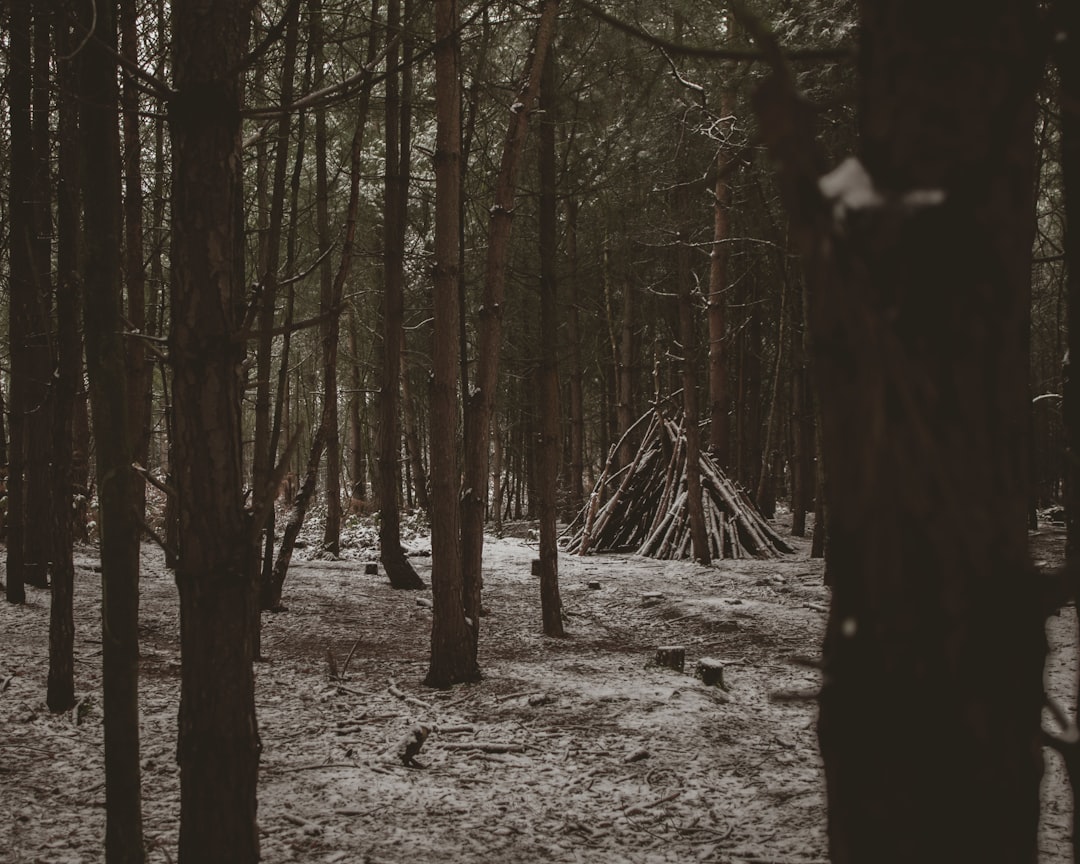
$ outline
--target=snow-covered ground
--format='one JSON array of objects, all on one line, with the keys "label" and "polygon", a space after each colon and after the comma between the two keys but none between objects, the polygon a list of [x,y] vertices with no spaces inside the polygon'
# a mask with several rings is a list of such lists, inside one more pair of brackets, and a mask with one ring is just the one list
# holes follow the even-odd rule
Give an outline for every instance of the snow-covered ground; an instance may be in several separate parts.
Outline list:
[{"label": "snow-covered ground", "polygon": [[[560,558],[560,578],[569,639],[542,637],[538,590],[529,568],[536,546],[526,539],[489,539],[485,553],[485,606],[479,651],[484,680],[443,692],[422,687],[429,648],[429,592],[394,592],[382,576],[368,576],[358,559],[375,558],[354,530],[345,560],[296,560],[285,585],[286,613],[264,616],[264,662],[256,667],[258,712],[262,744],[259,809],[263,859],[268,862],[674,862],[806,864],[825,860],[824,791],[815,733],[817,671],[803,660],[817,655],[829,597],[805,542],[796,539],[797,554],[778,561],[721,561],[709,567],[620,555]],[[63,716],[51,716],[44,703],[49,595],[32,589],[25,607],[0,607],[0,861],[87,862],[103,860],[104,806],[100,681],[99,577],[92,572],[93,550],[78,556],[76,662],[80,708]],[[174,760],[179,683],[177,604],[174,582],[153,549],[144,549],[142,589],[142,741],[145,832],[152,862],[173,862],[178,828],[178,776]],[[1050,759],[1041,860],[1053,864],[1068,862],[1070,801],[1058,766]],[[1051,622],[1051,680],[1067,700],[1072,678],[1072,610]],[[398,745],[418,721],[433,728],[412,769],[397,759]],[[723,660],[726,690],[706,686],[692,674],[698,658]],[[686,647],[685,673],[654,666],[655,649],[668,644]],[[405,541],[425,582],[430,570],[421,535]],[[342,680],[330,680],[328,652],[340,673],[351,650]]]}]

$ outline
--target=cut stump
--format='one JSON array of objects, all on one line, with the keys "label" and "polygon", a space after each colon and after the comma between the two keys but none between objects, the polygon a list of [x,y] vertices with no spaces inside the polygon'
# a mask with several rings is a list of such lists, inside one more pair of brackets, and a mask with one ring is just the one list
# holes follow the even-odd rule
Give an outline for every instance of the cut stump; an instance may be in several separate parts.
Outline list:
[{"label": "cut stump", "polygon": [[724,666],[723,662],[715,658],[707,657],[703,657],[698,660],[696,668],[696,675],[708,686],[717,686],[726,691],[728,689],[724,681]]},{"label": "cut stump", "polygon": [[660,666],[672,669],[676,671],[683,672],[685,665],[685,646],[676,646],[661,646],[656,649],[655,662]]}]

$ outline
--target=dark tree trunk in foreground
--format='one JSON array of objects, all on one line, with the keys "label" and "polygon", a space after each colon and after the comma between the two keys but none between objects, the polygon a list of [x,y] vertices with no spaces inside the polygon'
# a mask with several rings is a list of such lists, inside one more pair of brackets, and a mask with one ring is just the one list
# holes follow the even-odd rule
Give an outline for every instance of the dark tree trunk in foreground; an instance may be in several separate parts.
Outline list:
[{"label": "dark tree trunk in foreground", "polygon": [[781,184],[812,285],[810,321],[829,478],[829,570],[834,594],[824,647],[819,734],[827,781],[830,851],[833,862],[1036,862],[1045,640],[1038,590],[1027,554],[1028,329],[1032,227],[1034,90],[1042,67],[1035,0],[958,7],[880,0],[861,3],[860,96],[861,161],[849,160],[818,183],[809,121],[789,88],[773,77],[755,99],[765,137],[781,164]]},{"label": "dark tree trunk in foreground", "polygon": [[[1066,216],[1065,253],[1066,257],[1067,333],[1068,344],[1064,373],[1064,395],[1063,408],[1066,465],[1066,560],[1073,598],[1080,597],[1080,51],[1080,4],[1063,2],[1060,6],[1064,18],[1060,23],[1066,35],[1064,42],[1058,44],[1057,64],[1060,74],[1060,103],[1062,114],[1062,142],[1061,161],[1064,180]],[[1064,759],[1073,793],[1073,860],[1080,863],[1080,742],[1071,741],[1056,745]],[[1080,688],[1075,695],[1073,718],[1080,717]]]},{"label": "dark tree trunk in foreground", "polygon": [[[379,403],[380,420],[378,430],[380,500],[380,557],[392,587],[400,589],[422,589],[424,585],[405,555],[401,546],[399,509],[401,429],[400,416],[400,380],[403,315],[405,216],[405,196],[403,187],[407,187],[407,168],[400,149],[401,106],[399,73],[391,70],[386,79],[385,123],[386,127],[386,167],[384,193],[384,292],[381,385]],[[387,39],[397,40],[400,26],[400,0],[389,0]],[[388,52],[387,65],[392,70],[398,65],[399,55],[396,40]]]},{"label": "dark tree trunk in foreground", "polygon": [[47,697],[48,706],[55,714],[67,711],[75,705],[74,677],[73,564],[73,419],[77,385],[82,376],[79,294],[80,198],[77,80],[75,64],[68,56],[78,41],[72,34],[67,10],[58,10],[54,20],[58,60],[58,140],[59,148],[57,194],[57,332],[58,372],[55,380],[56,402],[53,420],[54,482],[52,524],[54,553],[53,557]]},{"label": "dark tree trunk in foreground", "polygon": [[212,4],[174,1],[174,96],[168,110],[173,144],[172,226],[172,314],[169,353],[173,364],[175,457],[174,482],[178,493],[180,553],[176,576],[180,597],[182,669],[178,751],[181,786],[179,861],[183,864],[245,864],[259,860],[256,793],[259,753],[252,670],[254,615],[253,524],[244,511],[241,408],[243,280],[240,90],[239,71],[248,40],[250,4],[242,0],[219,0]]},{"label": "dark tree trunk in foreground", "polygon": [[541,119],[538,132],[538,146],[540,189],[539,213],[540,275],[540,366],[538,372],[537,402],[540,430],[537,450],[540,534],[539,542],[540,588],[544,635],[556,637],[564,636],[558,577],[557,514],[557,482],[559,470],[559,445],[560,421],[558,380],[557,225],[555,129],[555,64],[553,47],[546,55],[542,75],[540,101]]},{"label": "dark tree trunk in foreground", "polygon": [[119,133],[119,96],[116,74],[116,3],[97,4],[95,39],[86,43],[80,71],[80,136],[84,146],[82,168],[86,255],[84,272],[86,356],[96,454],[101,529],[103,684],[106,778],[106,861],[111,862],[140,862],[144,859],[141,817],[138,690],[139,527],[135,511],[135,486],[128,420],[129,401],[121,299],[121,163]]},{"label": "dark tree trunk in foreground", "polygon": [[435,259],[434,266],[430,446],[433,612],[430,666],[424,683],[437,688],[480,678],[464,608],[460,536],[460,484],[456,452],[458,351],[459,347],[459,270],[461,262],[459,239],[461,147],[460,83],[457,59],[458,0],[437,0],[435,7],[435,36],[436,138],[434,159],[435,177]]}]

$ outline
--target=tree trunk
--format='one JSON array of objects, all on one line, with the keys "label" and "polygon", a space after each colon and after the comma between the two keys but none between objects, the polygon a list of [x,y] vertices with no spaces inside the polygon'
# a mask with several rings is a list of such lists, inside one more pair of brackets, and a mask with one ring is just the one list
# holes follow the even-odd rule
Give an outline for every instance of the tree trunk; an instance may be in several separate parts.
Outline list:
[{"label": "tree trunk", "polygon": [[361,407],[363,400],[362,386],[363,382],[359,356],[359,341],[357,317],[354,305],[350,301],[349,310],[348,343],[349,347],[349,379],[351,392],[348,406],[349,428],[349,474],[351,482],[350,496],[353,500],[364,501],[367,497],[366,466]]},{"label": "tree trunk", "polygon": [[789,290],[786,279],[780,290],[780,306],[777,326],[776,353],[766,426],[765,442],[762,448],[759,473],[755,501],[761,514],[768,519],[774,518],[776,505],[775,479],[774,475],[779,463],[776,452],[778,431],[780,419],[780,387],[783,374],[785,344],[787,339],[787,297]]},{"label": "tree trunk", "polygon": [[465,422],[465,490],[462,496],[462,547],[465,613],[473,622],[473,652],[475,658],[481,606],[484,521],[490,480],[490,429],[497,388],[506,270],[513,216],[517,174],[528,130],[528,121],[537,97],[544,58],[552,39],[558,8],[558,0],[543,0],[531,55],[528,60],[522,85],[512,106],[490,213],[482,304],[479,314],[477,371],[475,386],[469,396]]},{"label": "tree trunk", "polygon": [[[277,454],[270,446],[273,433],[271,394],[274,335],[286,193],[286,181],[288,172],[289,138],[292,114],[285,114],[278,118],[275,130],[276,146],[274,157],[268,221],[264,232],[260,234],[259,282],[261,293],[258,315],[258,336],[255,367],[254,435],[252,461],[252,488],[256,497],[266,497]],[[284,49],[280,77],[280,100],[287,105],[292,101],[299,29],[299,2],[291,2],[286,9]],[[261,537],[254,538],[251,554],[256,568],[261,556],[261,569],[257,569],[260,598],[265,598],[273,563],[273,512],[268,514],[265,543],[260,542]],[[256,656],[261,655],[261,642],[255,646]],[[260,600],[259,607],[264,609],[267,605]],[[255,624],[257,634],[259,621],[256,616]]]},{"label": "tree trunk", "polygon": [[543,630],[546,636],[564,637],[558,577],[557,516],[557,482],[559,471],[559,443],[560,422],[558,372],[557,242],[557,172],[555,146],[556,99],[554,48],[549,48],[544,60],[539,106],[541,113],[538,136],[539,178],[540,316],[541,358],[538,372],[537,403],[540,426],[537,446],[540,536],[539,540],[540,584]]},{"label": "tree trunk", "polygon": [[[717,175],[714,192],[714,220],[713,247],[710,252],[710,266],[707,311],[709,339],[709,451],[722,471],[729,471],[730,451],[728,376],[726,320],[726,292],[728,287],[727,246],[731,233],[728,211],[731,205],[732,192],[729,177],[732,167],[732,147],[726,139],[718,147],[716,165]],[[725,87],[721,95],[720,113],[722,126],[720,132],[725,138],[732,133],[735,93],[730,87]]]},{"label": "tree trunk", "polygon": [[435,84],[436,136],[434,160],[435,176],[435,261],[434,266],[430,444],[433,614],[430,663],[425,683],[437,688],[480,678],[463,596],[460,526],[460,484],[456,451],[458,404],[456,381],[459,367],[459,272],[461,256],[459,225],[460,205],[461,140],[458,15],[457,0],[435,0]]},{"label": "tree trunk", "polygon": [[33,151],[31,170],[31,206],[33,229],[30,239],[35,298],[28,309],[30,328],[27,338],[29,365],[29,388],[24,443],[26,463],[24,547],[24,570],[26,582],[40,588],[49,587],[48,573],[52,552],[51,518],[52,463],[52,417],[55,396],[52,387],[55,353],[52,325],[52,242],[50,140],[50,75],[52,14],[47,4],[30,4],[34,10],[33,33],[32,139]]},{"label": "tree trunk", "polygon": [[[324,316],[320,328],[323,375],[323,418],[326,447],[326,474],[325,489],[326,515],[323,537],[323,548],[336,558],[340,552],[341,512],[340,463],[341,454],[338,427],[338,409],[337,363],[340,311],[335,304],[332,264],[328,254],[331,244],[328,198],[327,155],[327,121],[325,105],[316,110],[315,124],[316,178],[316,208],[320,255],[324,256],[319,266],[320,286],[320,314]],[[324,41],[321,0],[309,0],[309,7],[314,71],[313,85],[317,91],[324,83]]]},{"label": "tree trunk", "polygon": [[74,631],[73,608],[74,569],[72,554],[73,532],[72,427],[77,385],[82,373],[79,295],[80,194],[77,81],[77,71],[71,59],[65,60],[77,43],[71,32],[68,10],[58,8],[53,15],[57,52],[58,103],[57,254],[57,327],[58,373],[55,380],[56,400],[53,422],[53,449],[54,453],[52,527],[54,548],[51,591],[47,701],[50,711],[61,714],[75,706],[74,674]]},{"label": "tree trunk", "polygon": [[172,307],[170,347],[174,381],[175,485],[178,491],[180,554],[176,575],[180,598],[182,667],[178,751],[181,787],[179,864],[246,864],[259,861],[256,792],[260,746],[255,711],[252,667],[255,613],[254,526],[244,511],[240,366],[246,352],[242,337],[243,275],[240,72],[249,34],[249,4],[240,0],[220,0],[211,5],[184,0],[173,4],[174,95],[169,110],[173,159],[172,203]]},{"label": "tree trunk", "polygon": [[404,205],[407,199],[408,163],[402,158],[401,143],[402,112],[400,82],[396,69],[399,59],[397,40],[400,35],[400,0],[390,0],[387,8],[388,38],[386,89],[385,112],[386,147],[384,197],[384,293],[381,385],[379,404],[380,419],[378,434],[380,496],[380,557],[392,587],[413,590],[423,588],[424,584],[409,562],[401,546],[399,496],[401,482],[400,459],[401,434],[400,406],[401,337],[403,322],[405,212]]},{"label": "tree trunk", "polygon": [[[147,365],[146,334],[145,258],[143,236],[143,178],[141,166],[142,150],[140,137],[139,86],[132,75],[123,77],[122,110],[124,189],[123,205],[124,229],[124,251],[123,266],[127,297],[127,325],[132,334],[127,341],[127,375],[130,404],[129,415],[129,435],[134,461],[148,469],[150,424],[151,368]],[[120,0],[121,55],[131,64],[138,66],[137,4],[134,0]],[[145,520],[146,488],[145,482],[136,482],[134,493],[136,513],[140,521]]]},{"label": "tree trunk", "polygon": [[106,776],[106,860],[110,862],[140,862],[144,858],[141,813],[138,692],[139,528],[134,509],[135,486],[130,439],[128,386],[121,308],[121,235],[119,104],[115,55],[117,33],[116,4],[98,4],[94,39],[85,45],[79,77],[83,155],[82,171],[86,253],[84,276],[86,356],[96,450],[101,532],[100,547],[103,590],[103,682]]},{"label": "tree trunk", "polygon": [[423,461],[423,455],[420,443],[420,437],[407,360],[407,348],[403,329],[402,336],[401,393],[406,452],[409,460],[411,480],[417,506],[425,513],[430,513],[430,499],[427,486],[428,480]]},{"label": "tree trunk", "polygon": [[780,184],[812,285],[810,322],[829,481],[829,569],[834,591],[823,651],[819,736],[826,773],[830,851],[833,862],[1036,862],[1045,638],[1038,582],[1031,577],[1026,533],[1030,270],[1035,88],[1041,72],[1041,29],[1033,0],[1013,0],[988,10],[919,8],[894,0],[861,4],[860,155],[819,180],[810,118],[788,82],[772,77],[754,99],[765,139],[781,164]]},{"label": "tree trunk", "polygon": [[[1065,441],[1066,537],[1066,560],[1073,598],[1080,597],[1080,232],[1080,60],[1075,49],[1080,36],[1080,8],[1075,4],[1061,4],[1062,26],[1067,37],[1058,47],[1057,65],[1060,73],[1061,140],[1061,159],[1066,210],[1065,231],[1067,319],[1067,351],[1065,363],[1063,413]],[[1071,750],[1062,750],[1073,793],[1073,862],[1080,860],[1080,746],[1074,742]],[[1080,717],[1080,689],[1074,697],[1074,718]]]},{"label": "tree trunk", "polygon": [[34,297],[34,274],[30,238],[34,227],[31,201],[32,187],[29,181],[33,156],[33,143],[31,137],[31,19],[29,3],[8,3],[9,45],[7,79],[10,152],[8,227],[10,242],[9,277],[9,308],[10,386],[8,397],[10,437],[9,443],[6,578],[5,588],[7,602],[25,603],[25,581],[23,548],[25,516],[24,449],[26,418],[28,402],[28,363],[26,342],[30,328],[29,309]]},{"label": "tree trunk", "polygon": [[580,308],[577,241],[577,201],[572,195],[566,198],[566,243],[569,268],[570,299],[567,317],[567,339],[569,343],[570,360],[569,405],[570,420],[569,511],[574,514],[580,512],[584,502],[584,447],[585,433],[583,384],[584,372],[581,343]]}]

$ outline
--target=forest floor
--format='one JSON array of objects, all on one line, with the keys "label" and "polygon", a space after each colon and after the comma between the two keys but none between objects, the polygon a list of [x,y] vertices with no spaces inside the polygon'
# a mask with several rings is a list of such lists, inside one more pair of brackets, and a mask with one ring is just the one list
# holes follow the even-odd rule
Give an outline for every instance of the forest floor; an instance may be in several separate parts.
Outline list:
[{"label": "forest floor", "polygon": [[[622,555],[560,556],[560,578],[569,639],[542,637],[538,593],[529,565],[537,551],[523,525],[515,537],[489,538],[485,553],[485,605],[480,648],[483,681],[443,692],[422,687],[429,647],[430,592],[394,592],[382,575],[365,575],[361,561],[375,559],[358,529],[340,560],[296,560],[284,588],[288,612],[264,616],[264,661],[256,665],[256,693],[262,746],[258,818],[266,862],[510,862],[722,862],[728,864],[809,864],[826,860],[823,775],[815,736],[817,671],[803,661],[818,655],[828,601],[820,562],[809,560],[807,542],[794,538],[796,554],[774,561],[725,560],[709,567]],[[49,594],[32,589],[25,607],[0,603],[0,861],[63,864],[103,861],[104,801],[100,677],[99,577],[93,548],[77,555],[76,668],[80,707],[62,716],[51,716],[44,703]],[[176,586],[154,548],[144,550],[141,619],[143,808],[150,862],[174,862],[179,818],[178,772],[174,761],[180,671]],[[1068,862],[1071,802],[1057,757],[1049,757],[1040,843],[1043,864]],[[1072,607],[1050,620],[1049,681],[1061,700],[1071,703],[1075,629]],[[418,721],[434,727],[413,768],[402,766],[397,746]],[[1034,555],[1051,563],[1062,555],[1062,531],[1052,528],[1033,534]],[[723,661],[726,690],[704,685],[692,672],[703,655]],[[652,664],[656,647],[677,644],[686,648],[685,674]],[[407,543],[426,582],[431,566],[419,535]],[[341,679],[330,679],[330,653]]]}]

